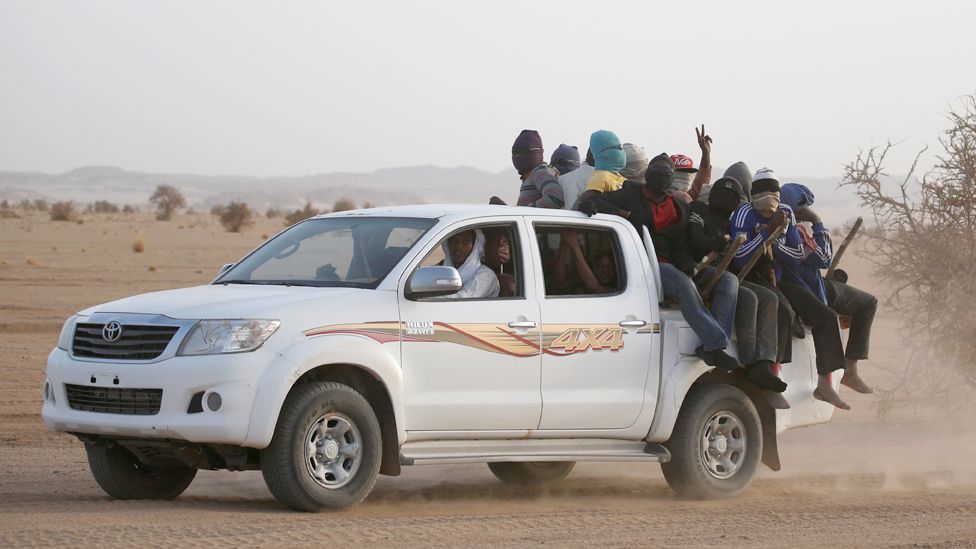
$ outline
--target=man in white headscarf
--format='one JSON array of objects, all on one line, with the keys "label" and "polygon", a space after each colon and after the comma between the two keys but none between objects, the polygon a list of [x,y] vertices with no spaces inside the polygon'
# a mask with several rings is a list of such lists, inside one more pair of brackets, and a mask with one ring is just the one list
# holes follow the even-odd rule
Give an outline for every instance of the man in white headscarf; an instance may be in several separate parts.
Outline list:
[{"label": "man in white headscarf", "polygon": [[482,264],[485,246],[485,237],[481,230],[470,230],[455,234],[442,244],[445,256],[444,265],[454,267],[458,270],[462,280],[462,289],[447,297],[454,298],[478,298],[499,297],[500,286],[496,275],[490,268]]}]

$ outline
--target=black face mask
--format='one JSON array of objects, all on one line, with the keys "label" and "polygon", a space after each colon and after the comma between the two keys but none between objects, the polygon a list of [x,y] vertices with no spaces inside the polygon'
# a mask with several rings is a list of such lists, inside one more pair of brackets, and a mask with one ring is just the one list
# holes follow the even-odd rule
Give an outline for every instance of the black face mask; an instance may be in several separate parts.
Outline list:
[{"label": "black face mask", "polygon": [[671,189],[673,176],[673,172],[669,171],[660,171],[649,168],[645,175],[646,188],[653,196],[663,196]]},{"label": "black face mask", "polygon": [[709,193],[708,200],[708,204],[711,209],[728,218],[740,204],[740,197],[738,193],[729,189],[714,189]]}]

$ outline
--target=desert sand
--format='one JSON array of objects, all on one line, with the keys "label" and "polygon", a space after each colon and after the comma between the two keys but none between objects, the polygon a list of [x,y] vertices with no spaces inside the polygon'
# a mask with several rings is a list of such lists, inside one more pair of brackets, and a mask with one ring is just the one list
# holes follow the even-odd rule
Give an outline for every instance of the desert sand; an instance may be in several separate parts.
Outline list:
[{"label": "desert sand", "polygon": [[[528,490],[502,485],[481,465],[406,467],[401,477],[381,477],[372,495],[362,505],[341,513],[304,514],[287,511],[269,495],[259,472],[201,472],[186,493],[173,502],[123,502],[108,500],[89,474],[82,444],[70,435],[48,431],[39,416],[46,358],[65,318],[84,307],[141,292],[207,283],[223,263],[231,262],[282,228],[281,219],[262,220],[242,234],[226,233],[211,215],[178,216],[171,222],[155,222],[148,214],[85,215],[83,224],[50,221],[39,212],[16,219],[0,219],[0,547],[78,546],[485,546],[717,546],[976,546],[976,424],[968,417],[917,415],[898,408],[882,421],[877,417],[874,397],[842,391],[855,410],[836,413],[831,424],[787,432],[780,439],[783,472],[764,469],[746,493],[729,501],[693,502],[676,500],[655,465],[580,464],[566,480],[546,488]],[[881,389],[894,382],[878,365],[897,366],[910,333],[882,305],[875,327],[872,358],[861,371]],[[879,294],[865,261],[849,251],[844,262],[854,284]],[[146,250],[135,253],[132,245],[141,239]]]}]

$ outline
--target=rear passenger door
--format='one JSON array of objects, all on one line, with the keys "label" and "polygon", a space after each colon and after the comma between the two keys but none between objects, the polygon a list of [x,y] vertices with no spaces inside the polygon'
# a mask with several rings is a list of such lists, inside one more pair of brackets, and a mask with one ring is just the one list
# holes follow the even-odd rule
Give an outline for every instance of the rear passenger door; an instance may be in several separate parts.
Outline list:
[{"label": "rear passenger door", "polygon": [[[621,429],[633,425],[645,404],[655,406],[655,401],[645,402],[645,393],[658,340],[646,276],[633,231],[617,223],[589,220],[568,224],[540,220],[532,222],[535,270],[544,276],[539,282],[542,325],[542,389],[543,411],[539,430]],[[572,251],[569,238],[579,242],[580,254]],[[655,394],[658,380],[655,372],[650,393]],[[609,260],[615,275],[611,278],[606,267]]]}]

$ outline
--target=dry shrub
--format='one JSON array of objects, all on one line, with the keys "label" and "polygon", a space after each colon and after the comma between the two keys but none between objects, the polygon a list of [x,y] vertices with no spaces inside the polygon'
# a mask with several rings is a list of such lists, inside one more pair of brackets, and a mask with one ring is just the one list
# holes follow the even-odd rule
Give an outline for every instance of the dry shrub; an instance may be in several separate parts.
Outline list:
[{"label": "dry shrub", "polygon": [[266,210],[265,214],[266,218],[271,219],[278,217],[282,215],[281,211],[272,207],[270,207]]},{"label": "dry shrub", "polygon": [[50,207],[47,201],[43,199],[37,199],[32,202],[33,209],[44,212],[49,211]]},{"label": "dry shrub", "polygon": [[372,203],[367,201],[362,204],[362,209],[367,209],[375,207]]},{"label": "dry shrub", "polygon": [[132,205],[126,204],[122,209],[122,213],[125,214],[131,214],[135,213],[139,210],[138,209]]},{"label": "dry shrub", "polygon": [[143,253],[145,250],[145,243],[144,239],[140,238],[133,242],[132,247],[133,252],[138,253]]},{"label": "dry shrub", "polygon": [[32,257],[27,257],[26,259],[26,263],[30,266],[36,267],[40,265],[40,263],[36,258]]},{"label": "dry shrub", "polygon": [[8,210],[10,209],[10,205],[8,201],[9,200],[4,199],[0,204],[0,209],[4,210]]},{"label": "dry shrub", "polygon": [[313,207],[311,203],[307,202],[303,209],[296,210],[285,216],[286,225],[292,225],[299,222],[319,214],[319,210]]},{"label": "dry shrub", "polygon": [[148,267],[148,271],[151,272],[156,272],[157,270],[156,266],[155,265],[151,265]]},{"label": "dry shrub", "polygon": [[0,219],[19,219],[22,217],[13,210],[5,209],[0,209]]},{"label": "dry shrub", "polygon": [[220,204],[213,206],[210,210],[210,214],[214,216],[218,217],[222,216],[226,209],[226,205]]},{"label": "dry shrub", "polygon": [[86,211],[90,213],[119,213],[120,209],[118,206],[106,200],[98,200],[88,206]]},{"label": "dry shrub", "polygon": [[225,209],[220,218],[221,223],[227,231],[237,233],[254,224],[253,213],[246,203],[240,202],[231,202]]},{"label": "dry shrub", "polygon": [[184,197],[180,191],[171,185],[158,185],[149,200],[156,207],[156,219],[159,221],[167,221],[171,220],[174,213],[187,205]]},{"label": "dry shrub", "polygon": [[356,209],[356,205],[351,199],[345,198],[341,198],[336,200],[331,211],[336,212],[346,211]]},{"label": "dry shrub", "polygon": [[78,214],[72,201],[60,201],[54,203],[50,208],[50,221],[76,221],[78,218]]},{"label": "dry shrub", "polygon": [[[919,152],[906,177],[895,184],[890,183],[883,164],[892,144],[863,151],[847,166],[841,185],[853,187],[861,204],[873,214],[876,227],[864,236],[869,239],[862,253],[876,266],[875,275],[889,286],[886,305],[902,315],[910,336],[904,338],[907,363],[895,388],[882,392],[882,414],[892,406],[896,397],[908,397],[916,401],[947,402],[959,391],[969,391],[976,386],[976,296],[976,138],[976,95],[964,98],[962,107],[947,115],[952,126],[939,138],[942,149],[932,170],[916,178],[917,164],[925,149]],[[954,367],[958,376],[945,371]]]}]

